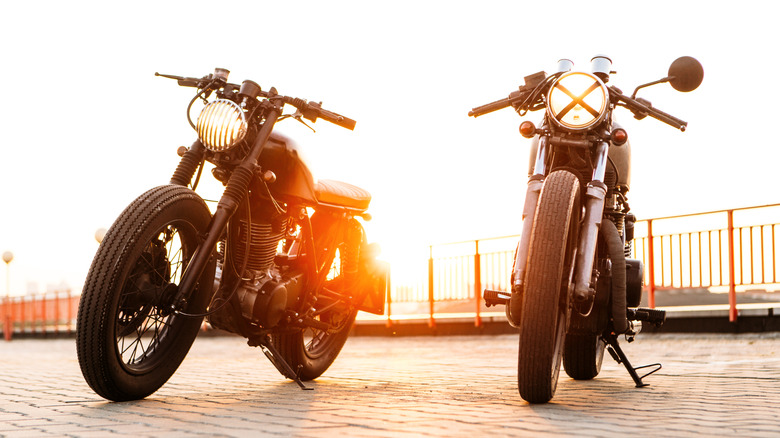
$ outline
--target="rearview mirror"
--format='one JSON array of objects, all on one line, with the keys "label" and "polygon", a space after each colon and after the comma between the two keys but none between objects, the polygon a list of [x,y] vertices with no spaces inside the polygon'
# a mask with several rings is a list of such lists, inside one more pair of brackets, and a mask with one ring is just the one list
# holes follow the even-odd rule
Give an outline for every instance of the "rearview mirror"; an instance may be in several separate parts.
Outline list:
[{"label": "rearview mirror", "polygon": [[702,83],[703,77],[703,67],[694,57],[685,56],[677,59],[672,63],[669,69],[668,74],[669,81],[671,85],[675,90],[683,92],[689,92],[694,90]]}]

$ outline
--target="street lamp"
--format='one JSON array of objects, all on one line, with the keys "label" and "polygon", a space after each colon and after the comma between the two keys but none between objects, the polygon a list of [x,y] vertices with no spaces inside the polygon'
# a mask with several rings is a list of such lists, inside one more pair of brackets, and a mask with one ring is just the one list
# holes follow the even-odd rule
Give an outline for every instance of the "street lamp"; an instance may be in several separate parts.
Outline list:
[{"label": "street lamp", "polygon": [[7,269],[6,282],[6,299],[10,298],[10,263],[14,257],[12,252],[7,251],[2,254],[2,259],[6,264]]},{"label": "street lamp", "polygon": [[105,235],[107,230],[104,228],[101,228],[97,229],[94,236],[95,240],[99,243],[102,243],[102,241]]}]

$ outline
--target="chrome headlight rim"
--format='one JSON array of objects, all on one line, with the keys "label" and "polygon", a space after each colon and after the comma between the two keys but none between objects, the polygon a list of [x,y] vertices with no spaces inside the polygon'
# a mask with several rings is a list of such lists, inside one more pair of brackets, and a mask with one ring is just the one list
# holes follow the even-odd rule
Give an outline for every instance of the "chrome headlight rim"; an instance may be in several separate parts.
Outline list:
[{"label": "chrome headlight rim", "polygon": [[239,144],[246,136],[248,124],[244,112],[239,105],[228,99],[217,99],[206,104],[197,119],[196,128],[199,139],[206,148],[214,152],[225,152]]},{"label": "chrome headlight rim", "polygon": [[563,74],[554,82],[547,94],[547,112],[551,119],[559,126],[567,130],[577,132],[589,129],[601,123],[606,116],[609,106],[609,92],[607,87],[597,76],[584,72],[572,71]]}]

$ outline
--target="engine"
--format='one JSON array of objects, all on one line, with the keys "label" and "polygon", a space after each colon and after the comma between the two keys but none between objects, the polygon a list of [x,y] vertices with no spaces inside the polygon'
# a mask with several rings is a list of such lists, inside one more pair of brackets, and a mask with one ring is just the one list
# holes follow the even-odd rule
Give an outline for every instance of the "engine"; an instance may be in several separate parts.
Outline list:
[{"label": "engine", "polygon": [[285,238],[289,221],[287,216],[276,214],[269,218],[265,212],[276,210],[253,206],[251,213],[237,214],[230,223],[227,253],[230,260],[225,264],[231,266],[239,283],[235,293],[238,299],[242,316],[249,321],[264,328],[271,328],[279,324],[284,316],[287,308],[295,304],[303,281],[303,273],[281,272],[274,262],[280,242]]}]

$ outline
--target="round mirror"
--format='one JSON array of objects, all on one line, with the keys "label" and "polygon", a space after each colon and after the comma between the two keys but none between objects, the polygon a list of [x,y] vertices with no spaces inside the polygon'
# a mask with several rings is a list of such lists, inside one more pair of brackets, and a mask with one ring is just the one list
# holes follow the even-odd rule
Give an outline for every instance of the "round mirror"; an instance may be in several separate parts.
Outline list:
[{"label": "round mirror", "polygon": [[703,67],[695,58],[686,56],[676,59],[671,65],[668,74],[670,84],[675,89],[682,92],[689,92],[696,89],[701,83],[703,79]]}]

